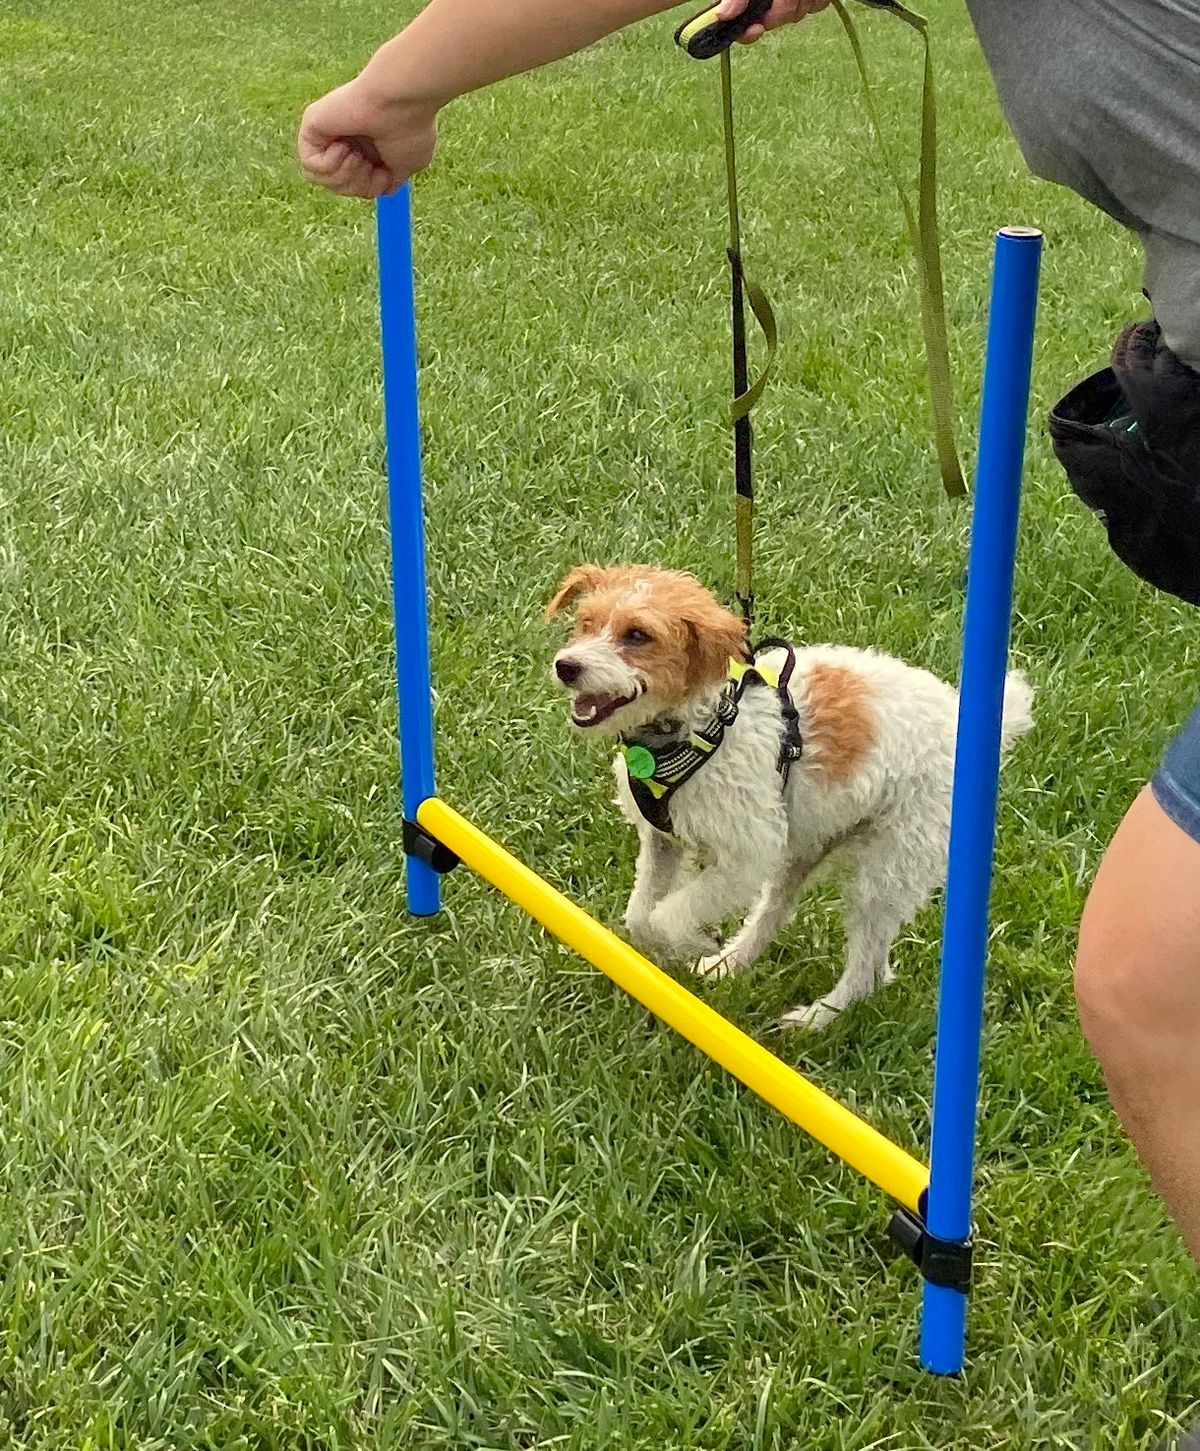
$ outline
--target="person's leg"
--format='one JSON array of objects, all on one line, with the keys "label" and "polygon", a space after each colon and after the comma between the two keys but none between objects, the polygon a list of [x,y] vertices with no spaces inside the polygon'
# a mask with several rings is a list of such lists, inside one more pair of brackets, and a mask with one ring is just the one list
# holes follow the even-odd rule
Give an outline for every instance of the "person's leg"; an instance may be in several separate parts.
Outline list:
[{"label": "person's leg", "polygon": [[1104,1070],[1113,1103],[1193,1257],[1200,1259],[1200,710],[1174,745],[1155,781],[1138,798],[1123,821],[1102,862],[1082,919],[1075,986],[1084,1031]]},{"label": "person's leg", "polygon": [[1200,272],[1200,245],[1192,241],[1161,232],[1150,232],[1142,235],[1145,258],[1145,288],[1167,345],[1178,358],[1195,370],[1200,371],[1200,289],[1196,286]]}]

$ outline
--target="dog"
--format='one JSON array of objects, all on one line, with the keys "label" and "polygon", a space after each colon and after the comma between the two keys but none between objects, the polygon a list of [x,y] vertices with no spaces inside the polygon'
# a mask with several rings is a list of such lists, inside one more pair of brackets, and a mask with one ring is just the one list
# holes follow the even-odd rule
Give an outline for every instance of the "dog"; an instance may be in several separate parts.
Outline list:
[{"label": "dog", "polygon": [[[793,916],[805,887],[838,869],[850,875],[844,971],[831,992],[784,1015],[781,1026],[816,1030],[893,978],[889,955],[897,934],[945,880],[957,714],[957,690],[928,672],[875,651],[827,645],[793,649],[785,643],[752,658],[744,624],[691,576],[654,567],[580,565],[566,574],[547,609],[548,618],[574,608],[574,633],[552,662],[552,681],[570,696],[573,726],[584,735],[617,740],[617,805],[640,837],[636,873],[624,920],[638,946],[664,960],[686,961],[703,977],[739,973],[756,960]],[[1032,726],[1033,689],[1020,671],[1006,677],[1002,732],[1004,749]],[[748,913],[732,938],[722,943],[717,930],[734,913]]]}]

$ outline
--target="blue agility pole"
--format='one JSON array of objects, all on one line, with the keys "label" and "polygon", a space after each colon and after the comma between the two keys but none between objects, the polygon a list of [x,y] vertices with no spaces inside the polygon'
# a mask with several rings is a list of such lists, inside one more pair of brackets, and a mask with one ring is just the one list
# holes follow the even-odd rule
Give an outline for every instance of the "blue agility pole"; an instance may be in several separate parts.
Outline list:
[{"label": "blue agility pole", "polygon": [[[936,1045],[930,1177],[925,1219],[929,1237],[952,1248],[969,1242],[989,904],[1000,756],[1002,711],[1012,604],[1012,592],[1042,238],[1038,231],[1007,227],[996,236],[965,609],[958,725]],[[939,1374],[958,1374],[964,1362],[966,1299],[965,1291],[925,1281],[920,1355],[925,1368]]]},{"label": "blue agility pole", "polygon": [[[406,823],[415,823],[419,806],[435,794],[431,674],[428,626],[411,230],[410,188],[406,185],[395,195],[378,200],[377,228],[385,422],[403,805]],[[441,905],[438,875],[428,862],[410,854],[407,859],[407,895],[409,911],[421,917],[435,914]]]}]

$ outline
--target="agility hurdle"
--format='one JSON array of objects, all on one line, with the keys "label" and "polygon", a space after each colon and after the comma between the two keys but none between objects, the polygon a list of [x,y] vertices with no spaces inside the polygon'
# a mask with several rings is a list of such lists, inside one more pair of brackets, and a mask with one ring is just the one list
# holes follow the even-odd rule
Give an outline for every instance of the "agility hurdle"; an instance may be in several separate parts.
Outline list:
[{"label": "agility hurdle", "polygon": [[956,1374],[963,1368],[971,1251],[971,1207],[991,875],[1000,761],[1000,734],[1042,238],[1034,229],[1006,228],[996,236],[966,594],[956,758],[937,1021],[930,1164],[928,1168],[732,1024],[602,925],[436,795],[409,186],[377,203],[383,382],[408,908],[415,916],[431,916],[440,909],[440,876],[462,862],[705,1054],[896,1201],[890,1231],[920,1268],[924,1281],[920,1361],[931,1373]]}]

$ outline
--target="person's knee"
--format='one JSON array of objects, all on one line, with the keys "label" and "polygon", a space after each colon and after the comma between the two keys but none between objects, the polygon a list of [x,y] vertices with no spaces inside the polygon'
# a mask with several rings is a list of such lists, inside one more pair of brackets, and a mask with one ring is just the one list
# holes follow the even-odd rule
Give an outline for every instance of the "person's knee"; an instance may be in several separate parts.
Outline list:
[{"label": "person's knee", "polygon": [[1147,1094],[1156,1095],[1164,1077],[1176,1080],[1182,1067],[1193,1069],[1200,1061],[1200,1019],[1180,1002],[1174,988],[1178,980],[1179,962],[1166,956],[1155,956],[1151,946],[1140,950],[1126,932],[1106,930],[1100,923],[1082,932],[1075,967],[1075,993],[1081,1028],[1113,1091],[1120,1092],[1127,1106]]},{"label": "person's knee", "polygon": [[1075,995],[1083,1031],[1094,1051],[1103,1061],[1131,1047],[1130,1024],[1143,1018],[1152,1005],[1144,962],[1125,931],[1112,921],[1104,903],[1095,892],[1090,897],[1082,919],[1074,973]]},{"label": "person's knee", "polygon": [[1108,1073],[1155,1076],[1182,1053],[1196,1058],[1200,1036],[1200,935],[1197,931],[1198,846],[1169,821],[1146,792],[1128,816],[1103,863],[1082,918],[1075,970],[1076,995],[1083,1031]]}]

